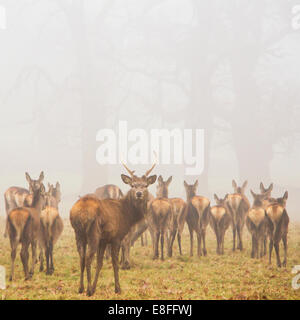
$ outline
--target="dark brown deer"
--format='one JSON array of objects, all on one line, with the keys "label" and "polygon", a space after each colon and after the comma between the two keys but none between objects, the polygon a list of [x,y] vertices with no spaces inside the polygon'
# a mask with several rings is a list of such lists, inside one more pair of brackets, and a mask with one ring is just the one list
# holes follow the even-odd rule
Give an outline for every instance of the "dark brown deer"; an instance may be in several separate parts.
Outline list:
[{"label": "dark brown deer", "polygon": [[245,194],[245,190],[247,185],[247,181],[245,181],[242,187],[238,187],[234,179],[232,185],[234,189],[234,194],[229,194],[227,197],[227,203],[228,209],[231,215],[232,226],[233,236],[233,246],[232,250],[235,251],[236,247],[236,234],[238,240],[237,249],[243,251],[243,246],[242,235],[246,217],[246,215],[250,207],[250,203]]},{"label": "dark brown deer", "polygon": [[[44,179],[44,174],[45,173],[41,172],[38,180],[33,180],[26,171],[25,175],[27,180],[29,184],[29,190],[24,188],[18,187],[9,187],[4,194],[5,206],[7,217],[9,213],[9,212],[14,209],[20,207],[26,206],[30,206],[32,203],[32,195],[34,191],[39,189]],[[4,232],[4,237],[7,237],[7,231],[8,225],[6,222],[5,234]]]},{"label": "dark brown deer", "polygon": [[[207,225],[209,224],[210,210],[210,201],[208,198],[200,196],[196,196],[196,193],[198,185],[198,180],[193,184],[189,186],[185,180],[184,183],[185,188],[187,197],[186,216],[186,222],[187,222],[190,235],[190,256],[193,256],[193,232],[196,232],[197,236],[197,241],[198,245],[197,250],[197,255],[202,257],[202,251],[204,256],[208,255],[207,254],[205,239]],[[203,242],[203,250],[202,247],[201,242]]]},{"label": "dark brown deer", "polygon": [[[115,292],[120,294],[121,290],[119,280],[119,270],[118,259],[121,242],[126,235],[135,224],[142,220],[147,211],[148,191],[148,186],[156,182],[156,175],[148,177],[155,165],[141,177],[137,177],[126,165],[124,165],[130,176],[122,174],[121,177],[124,183],[130,185],[131,189],[124,197],[119,200],[115,200],[109,199],[99,200],[93,197],[84,197],[78,200],[71,209],[70,216],[71,225],[74,228],[80,260],[81,272],[79,292],[83,292],[84,288],[84,284],[83,279],[85,267],[87,271],[87,278],[88,282],[87,295],[89,296],[93,295],[96,289],[98,277],[103,264],[104,253],[107,245],[111,243],[111,251],[115,282]],[[96,251],[97,253],[97,263],[96,272],[93,284],[91,282],[91,264]]]},{"label": "dark brown deer", "polygon": [[227,194],[222,200],[220,197],[220,200],[216,194],[214,194],[214,197],[217,205],[210,208],[210,225],[214,232],[216,236],[217,243],[217,247],[216,250],[217,254],[224,254],[224,240],[225,234],[231,223],[231,217],[228,211],[227,204]]},{"label": "dark brown deer", "polygon": [[[174,241],[177,233],[178,246],[180,255],[182,255],[181,242],[181,237],[183,230],[186,217],[186,205],[185,201],[179,198],[169,198],[169,200],[172,206],[172,210],[173,214],[171,215],[171,219],[169,225],[168,249],[168,256],[172,258],[172,250]],[[157,198],[168,198],[168,192],[168,188],[172,180],[172,176],[167,179],[169,180],[163,181],[162,175],[158,177],[157,194]]]},{"label": "dark brown deer", "polygon": [[49,189],[45,196],[45,208],[42,210],[40,218],[41,223],[40,228],[40,244],[42,249],[40,255],[40,271],[44,270],[43,269],[43,250],[45,251],[46,259],[46,275],[52,275],[54,271],[53,254],[54,245],[57,241],[61,235],[63,231],[63,222],[56,207],[57,203],[54,194],[52,185],[50,185]]},{"label": "dark brown deer", "polygon": [[[276,201],[266,208],[267,225],[268,235],[270,240],[269,247],[269,262],[271,265],[271,261],[273,246],[275,247],[276,256],[277,260],[277,266],[279,267],[283,266],[286,267],[287,261],[287,236],[288,232],[289,218],[288,214],[286,210],[286,202],[288,198],[288,192],[286,191],[282,198],[277,198]],[[279,246],[281,239],[284,247],[284,259],[282,265],[281,262],[279,252]]]},{"label": "dark brown deer", "polygon": [[267,222],[265,214],[264,204],[264,200],[268,197],[268,193],[260,194],[255,194],[251,189],[251,193],[254,199],[253,204],[247,214],[246,219],[246,225],[248,230],[252,237],[252,245],[251,258],[262,258],[265,254],[265,241],[267,229]]},{"label": "dark brown deer", "polygon": [[123,196],[123,194],[121,190],[118,186],[110,184],[98,188],[95,190],[95,194],[100,200],[105,199],[116,199],[118,200],[122,198]]},{"label": "dark brown deer", "polygon": [[[14,280],[14,265],[18,244],[21,243],[22,247],[20,253],[25,275],[25,280],[30,279],[34,273],[34,267],[37,260],[36,257],[37,246],[40,234],[40,214],[44,205],[45,187],[41,183],[39,188],[33,191],[33,199],[31,207],[22,207],[11,210],[8,215],[8,231],[11,247],[11,273],[10,280]],[[28,264],[29,254],[28,252],[30,245],[32,249],[32,266],[29,273]]]}]

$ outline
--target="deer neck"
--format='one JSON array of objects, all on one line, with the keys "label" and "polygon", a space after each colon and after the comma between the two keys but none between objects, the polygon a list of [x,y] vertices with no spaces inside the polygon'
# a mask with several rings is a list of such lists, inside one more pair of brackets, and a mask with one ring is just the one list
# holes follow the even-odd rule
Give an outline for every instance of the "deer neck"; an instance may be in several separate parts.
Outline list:
[{"label": "deer neck", "polygon": [[143,219],[146,214],[147,210],[147,199],[145,199],[138,201],[137,200],[134,195],[134,192],[129,191],[126,196],[122,199],[126,205],[127,209],[128,207],[128,212],[126,212],[126,216],[128,219],[128,221],[131,226]]},{"label": "deer neck", "polygon": [[40,190],[38,190],[33,193],[33,198],[31,207],[35,209],[39,212],[41,211],[44,203],[43,204],[44,200],[43,202],[43,196],[41,194]]},{"label": "deer neck", "polygon": [[157,195],[157,198],[168,198],[168,191],[165,187],[164,189],[158,191],[156,195]]}]

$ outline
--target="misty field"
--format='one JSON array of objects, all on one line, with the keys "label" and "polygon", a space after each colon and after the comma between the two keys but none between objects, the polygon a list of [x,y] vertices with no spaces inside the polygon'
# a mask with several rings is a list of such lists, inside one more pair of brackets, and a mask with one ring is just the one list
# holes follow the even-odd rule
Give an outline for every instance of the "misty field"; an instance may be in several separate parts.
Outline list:
[{"label": "misty field", "polygon": [[[24,281],[23,269],[18,250],[15,272],[16,280],[12,283],[7,281],[7,289],[0,292],[0,299],[57,299],[61,300],[68,299],[166,299],[174,300],[187,299],[300,299],[300,291],[292,288],[291,281],[294,276],[291,272],[293,266],[300,264],[300,223],[290,223],[289,235],[288,262],[287,268],[278,269],[275,265],[275,253],[274,253],[272,266],[269,266],[266,257],[261,260],[254,260],[250,258],[250,238],[247,230],[244,231],[245,248],[243,252],[231,252],[232,238],[231,228],[227,232],[225,242],[225,256],[219,256],[215,253],[216,243],[214,235],[209,227],[207,238],[208,257],[189,257],[189,237],[186,225],[183,237],[183,256],[179,256],[177,245],[175,241],[173,257],[162,261],[152,261],[152,249],[150,237],[148,233],[148,246],[142,247],[139,239],[132,249],[132,258],[133,266],[131,270],[120,270],[120,278],[122,294],[118,295],[114,293],[114,284],[112,267],[110,261],[105,260],[95,295],[89,298],[84,294],[78,294],[79,274],[79,260],[76,248],[74,232],[66,218],[64,231],[55,248],[54,253],[55,273],[51,276],[47,276],[44,272],[40,273],[38,264],[32,280]],[[4,219],[0,218],[0,265],[6,267],[8,280],[10,269],[10,249],[9,240],[3,238],[4,226]]]}]

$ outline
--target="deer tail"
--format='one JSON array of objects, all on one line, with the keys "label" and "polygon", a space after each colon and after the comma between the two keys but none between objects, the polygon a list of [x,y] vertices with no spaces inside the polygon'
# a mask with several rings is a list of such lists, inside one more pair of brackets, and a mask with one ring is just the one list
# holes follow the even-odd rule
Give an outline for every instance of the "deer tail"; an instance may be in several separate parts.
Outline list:
[{"label": "deer tail", "polygon": [[20,242],[21,239],[25,229],[29,222],[30,222],[31,218],[30,214],[29,213],[27,217],[22,217],[18,219],[13,219],[8,215],[7,219],[9,228],[10,228],[11,232],[17,243]]}]

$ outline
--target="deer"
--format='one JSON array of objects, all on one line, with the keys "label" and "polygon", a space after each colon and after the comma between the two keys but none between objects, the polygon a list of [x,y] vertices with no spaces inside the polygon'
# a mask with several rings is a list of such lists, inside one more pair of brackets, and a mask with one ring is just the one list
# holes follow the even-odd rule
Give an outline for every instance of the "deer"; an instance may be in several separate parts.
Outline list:
[{"label": "deer", "polygon": [[[287,236],[288,232],[289,218],[288,214],[286,210],[286,204],[288,197],[288,192],[287,190],[281,198],[277,198],[275,202],[268,206],[265,211],[267,220],[267,231],[270,242],[269,243],[269,264],[271,264],[273,245],[276,253],[277,263],[278,268],[282,266],[286,267],[287,261]],[[281,239],[284,247],[284,259],[282,265],[281,262],[279,252],[279,246]]]},{"label": "deer", "polygon": [[231,223],[231,217],[228,211],[227,204],[227,193],[223,199],[218,197],[215,193],[214,198],[216,202],[216,205],[210,208],[210,225],[214,232],[216,237],[217,243],[216,253],[220,255],[224,255],[224,240],[225,234]]},{"label": "deer", "polygon": [[[60,184],[58,181],[55,186],[49,183],[48,184],[48,189],[49,191],[51,187],[51,194],[49,199],[50,203],[49,206],[53,207],[57,209],[58,209],[58,206],[61,200],[61,189]],[[48,196],[49,198],[49,195]]]},{"label": "deer", "polygon": [[48,192],[45,193],[45,207],[42,211],[40,217],[40,244],[41,248],[40,259],[40,271],[43,271],[43,250],[45,251],[46,259],[46,275],[51,275],[54,273],[53,252],[54,246],[61,235],[64,227],[63,222],[56,207],[57,203],[54,197],[53,185],[50,185]]},{"label": "deer", "polygon": [[[22,246],[20,254],[23,266],[25,276],[25,280],[31,279],[34,273],[34,268],[37,260],[36,257],[37,245],[39,241],[40,233],[40,214],[44,205],[45,189],[44,185],[41,183],[38,188],[34,185],[30,185],[31,190],[33,190],[33,197],[31,207],[21,207],[13,209],[9,212],[7,220],[8,220],[8,232],[11,248],[11,270],[10,281],[13,281],[14,277],[14,266],[17,248],[20,242]],[[28,266],[29,252],[28,252],[30,245],[32,250],[32,264],[30,272]]]},{"label": "deer", "polygon": [[[10,211],[16,208],[26,206],[30,206],[32,203],[32,195],[35,190],[39,189],[44,179],[44,175],[43,170],[40,174],[39,178],[36,180],[31,179],[30,175],[26,172],[25,175],[27,181],[29,185],[29,190],[24,188],[18,187],[11,187],[5,191],[4,196],[6,213],[8,217],[8,215]],[[4,235],[5,239],[7,237],[7,233],[8,223],[6,223],[5,231]]]},{"label": "deer", "polygon": [[120,199],[123,197],[123,194],[121,190],[118,186],[110,184],[97,188],[95,191],[95,194],[100,200],[105,199],[115,199],[119,200]]},{"label": "deer", "polygon": [[[193,256],[193,232],[196,232],[197,236],[197,244],[198,242],[197,253],[198,257],[202,256],[202,251],[204,256],[208,255],[207,254],[205,239],[207,226],[209,223],[210,201],[208,198],[201,196],[196,196],[196,193],[198,185],[198,180],[193,184],[189,185],[185,180],[184,185],[186,192],[187,199],[186,214],[186,220],[188,227],[190,235],[190,256]],[[203,242],[203,250],[202,247],[201,242]]]},{"label": "deer", "polygon": [[265,214],[264,204],[264,200],[268,197],[268,193],[259,194],[255,194],[251,189],[250,191],[254,199],[252,207],[249,210],[246,217],[246,225],[248,230],[252,237],[252,245],[251,258],[262,258],[265,254],[265,241],[267,229],[267,222]]},{"label": "deer", "polygon": [[231,215],[231,219],[233,235],[233,244],[232,251],[235,251],[236,247],[236,233],[238,241],[237,247],[241,252],[243,249],[242,234],[247,212],[250,208],[250,204],[245,194],[245,190],[248,182],[246,180],[243,184],[242,187],[238,187],[237,183],[233,179],[232,185],[234,189],[234,193],[227,196],[227,204],[229,211]]},{"label": "deer", "polygon": [[[154,240],[153,247],[154,250],[153,259],[158,259],[159,255],[159,242],[161,246],[161,253],[160,258],[163,262],[164,258],[164,243],[167,232],[171,226],[171,222],[173,219],[173,206],[171,202],[168,198],[168,186],[172,179],[172,177],[169,178],[165,185],[162,182],[162,177],[160,176],[158,180],[159,183],[157,187],[156,198],[152,200],[149,206],[149,212],[148,223],[152,226]],[[168,253],[170,256],[169,242],[168,238]]]},{"label": "deer", "polygon": [[162,176],[158,176],[157,195],[158,198],[167,198],[170,202],[172,206],[172,210],[173,214],[171,215],[171,219],[169,227],[170,234],[168,238],[168,256],[172,258],[172,250],[174,241],[177,233],[178,246],[179,250],[179,254],[182,255],[181,241],[181,237],[184,227],[186,216],[186,205],[185,201],[179,198],[171,198],[169,200],[168,194],[168,188],[172,180],[172,176],[165,181],[164,182]]},{"label": "deer", "polygon": [[[107,245],[111,244],[111,252],[115,283],[115,293],[120,294],[121,290],[119,279],[119,270],[118,259],[121,243],[126,235],[134,225],[143,219],[147,212],[148,190],[148,186],[152,185],[156,181],[157,175],[149,176],[155,166],[155,163],[143,176],[139,177],[123,163],[123,165],[130,175],[121,174],[121,178],[124,183],[130,186],[130,189],[124,197],[118,200],[110,199],[101,200],[88,196],[80,199],[72,206],[70,213],[70,221],[75,233],[77,247],[80,258],[80,266],[81,270],[79,292],[81,294],[84,290],[84,282],[83,280],[85,268],[86,268],[88,286],[87,287],[87,295],[92,296],[95,292],[99,275],[103,264],[104,253]],[[92,285],[91,281],[91,264],[97,251],[97,261],[95,277]]]}]

